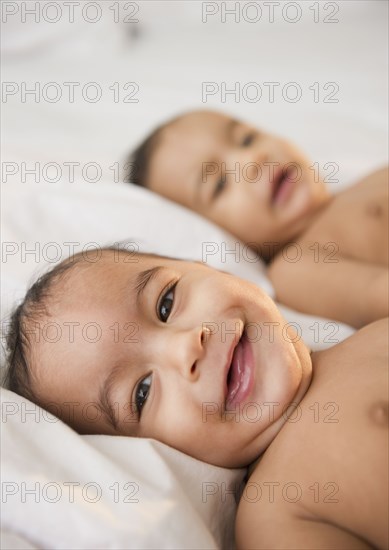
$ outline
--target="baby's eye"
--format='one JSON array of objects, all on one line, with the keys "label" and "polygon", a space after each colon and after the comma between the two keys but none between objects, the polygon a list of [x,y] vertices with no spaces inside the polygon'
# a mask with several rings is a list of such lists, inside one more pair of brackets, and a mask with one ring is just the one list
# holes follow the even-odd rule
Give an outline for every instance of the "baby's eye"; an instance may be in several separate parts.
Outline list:
[{"label": "baby's eye", "polygon": [[174,300],[174,295],[176,282],[162,297],[158,305],[158,316],[161,321],[166,323],[170,315]]},{"label": "baby's eye", "polygon": [[216,184],[213,195],[213,198],[215,198],[224,190],[227,183],[227,179],[224,177],[222,177]]},{"label": "baby's eye", "polygon": [[136,406],[139,416],[141,413],[141,411],[147,399],[149,392],[151,384],[152,375],[150,374],[139,383],[136,388],[135,401]]},{"label": "baby's eye", "polygon": [[242,141],[241,144],[242,147],[247,147],[251,145],[255,138],[255,134],[256,133],[252,132],[248,134],[247,134]]}]

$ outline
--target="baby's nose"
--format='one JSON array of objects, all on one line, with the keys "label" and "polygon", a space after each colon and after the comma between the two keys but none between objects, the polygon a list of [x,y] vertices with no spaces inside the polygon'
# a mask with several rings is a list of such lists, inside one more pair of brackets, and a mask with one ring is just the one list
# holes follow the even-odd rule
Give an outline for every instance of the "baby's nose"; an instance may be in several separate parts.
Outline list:
[{"label": "baby's nose", "polygon": [[200,363],[204,356],[208,338],[209,329],[205,326],[186,331],[180,331],[173,336],[171,345],[172,357],[172,364],[173,368],[186,378],[193,381],[197,380],[200,375]]},{"label": "baby's nose", "polygon": [[269,157],[266,151],[255,148],[247,148],[243,149],[236,149],[227,155],[225,159],[225,172],[226,176],[235,177],[235,181],[251,183],[259,182],[266,173],[266,164],[268,161]]}]

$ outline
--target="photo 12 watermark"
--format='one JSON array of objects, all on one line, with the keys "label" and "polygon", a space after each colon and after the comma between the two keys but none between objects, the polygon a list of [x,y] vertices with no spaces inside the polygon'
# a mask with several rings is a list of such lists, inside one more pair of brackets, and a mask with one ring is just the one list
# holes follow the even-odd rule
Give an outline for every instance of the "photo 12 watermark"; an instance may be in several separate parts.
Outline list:
[{"label": "photo 12 watermark", "polygon": [[238,423],[262,424],[266,425],[271,424],[282,418],[287,423],[295,424],[302,421],[317,424],[321,423],[326,424],[339,424],[339,418],[338,414],[340,410],[339,404],[333,401],[322,403],[317,402],[301,405],[299,403],[293,402],[283,405],[277,401],[258,402],[253,400],[243,404],[229,404],[227,407],[223,404],[215,402],[204,402],[202,405],[202,422],[206,423],[222,416],[222,423],[227,423],[231,422]]},{"label": "photo 12 watermark", "polygon": [[236,263],[244,262],[255,263],[261,263],[263,258],[274,257],[276,253],[280,250],[279,254],[285,262],[293,264],[301,261],[307,257],[315,263],[338,264],[340,260],[339,253],[340,249],[338,244],[332,241],[324,243],[314,242],[304,247],[298,242],[290,242],[284,245],[278,241],[271,241],[260,244],[253,242],[244,244],[238,240],[234,243],[222,241],[216,242],[202,242],[202,261],[206,263],[212,258],[217,258],[222,264],[233,261]]},{"label": "photo 12 watermark", "polygon": [[330,481],[313,481],[302,483],[294,481],[286,481],[282,482],[273,480],[265,480],[261,482],[257,482],[249,480],[247,484],[243,483],[236,483],[228,486],[226,482],[219,483],[212,481],[203,482],[202,487],[202,502],[205,503],[216,499],[222,503],[227,503],[232,497],[237,503],[241,500],[252,504],[260,502],[264,503],[275,504],[282,502],[293,504],[297,502],[335,504],[339,503],[340,492],[340,487],[336,482]]},{"label": "photo 12 watermark", "polygon": [[73,160],[68,160],[59,162],[54,160],[46,162],[34,161],[10,161],[1,162],[1,181],[3,184],[10,183],[56,183],[60,181],[73,184],[79,182],[92,183],[96,183],[102,180],[115,182],[130,183],[136,178],[140,168],[138,163],[130,161],[122,162],[114,162],[111,164],[103,164],[95,160],[91,160],[83,163]]},{"label": "photo 12 watermark", "polygon": [[[102,261],[109,261],[115,264],[122,263],[139,263],[140,246],[138,242],[130,241],[124,241],[116,242],[108,246],[104,246],[97,242],[63,241],[50,241],[46,242],[38,241],[18,241],[3,241],[1,244],[1,264],[7,264],[7,262],[16,260],[21,263],[34,263],[38,264],[44,262],[51,264],[56,264],[61,261],[66,259],[70,263],[81,260],[90,264],[95,264]],[[104,251],[109,251],[112,253],[108,259],[104,255]]]},{"label": "photo 12 watermark", "polygon": [[329,161],[320,163],[316,161],[309,165],[300,163],[296,161],[291,161],[284,163],[277,161],[272,161],[266,160],[262,162],[251,161],[228,163],[225,162],[207,161],[202,162],[202,175],[201,179],[202,183],[206,183],[214,184],[215,176],[220,176],[229,183],[234,184],[244,183],[253,184],[263,181],[268,182],[273,185],[278,185],[283,182],[286,178],[293,184],[300,182],[307,176],[307,171],[312,176],[315,183],[319,183],[322,179],[323,183],[334,184],[339,183],[339,179],[334,177],[339,173],[340,168],[338,163],[334,161]]},{"label": "photo 12 watermark", "polygon": [[340,22],[340,3],[331,1],[325,2],[311,2],[307,0],[298,2],[282,0],[284,1],[209,1],[201,2],[201,17],[202,23],[213,23],[217,22],[231,24],[238,24],[242,23],[255,24],[274,24],[285,23],[294,25],[301,22],[304,23],[308,21],[316,23],[335,24]]},{"label": "photo 12 watermark", "polygon": [[79,22],[90,24],[97,24],[103,19],[109,19],[112,23],[129,24],[135,24],[139,23],[140,3],[127,1],[119,1],[113,2],[105,1],[101,2],[85,1],[29,1],[1,1],[1,20],[3,24],[12,23],[16,22],[33,24],[48,23],[52,25],[58,23],[64,23],[73,24]]},{"label": "photo 12 watermark", "polygon": [[259,103],[259,102],[271,104],[282,102],[292,104],[307,100],[313,103],[328,103],[337,104],[340,100],[340,87],[338,83],[334,81],[305,83],[305,84],[294,81],[287,82],[273,81],[260,82],[256,81],[238,82],[240,81],[203,81],[201,89],[201,101],[206,104],[210,98],[214,101],[216,99],[223,103]]},{"label": "photo 12 watermark", "polygon": [[59,504],[68,503],[72,504],[80,502],[90,504],[94,504],[102,502],[109,502],[129,504],[138,504],[140,501],[140,484],[134,481],[129,481],[120,483],[116,481],[109,485],[105,486],[101,482],[91,481],[86,482],[72,481],[52,481],[44,482],[36,481],[25,482],[3,481],[1,485],[1,500],[3,504],[17,501],[24,504],[31,502],[38,503]]},{"label": "photo 12 watermark", "polygon": [[58,82],[54,81],[43,82],[37,81],[33,82],[19,81],[3,81],[1,85],[1,102],[4,104],[17,102],[27,104],[49,103],[50,104],[60,103],[78,104],[82,103],[91,104],[99,103],[101,101],[117,103],[137,104],[140,100],[140,84],[134,81],[120,82],[101,83],[94,81],[89,82],[71,81]]},{"label": "photo 12 watermark", "polygon": [[[119,419],[122,426],[134,425],[138,423],[139,414],[137,401],[112,402],[107,409],[100,401],[87,401],[82,403],[78,401],[46,401],[40,405],[25,400],[19,402],[8,399],[1,402],[1,423],[5,424],[9,422],[19,422],[23,424],[38,424],[42,423],[55,424],[59,422],[63,419],[67,423],[73,426],[78,422],[83,421],[89,424],[102,424],[104,420],[110,417],[112,425],[117,426]],[[101,430],[105,429],[100,426]]]}]

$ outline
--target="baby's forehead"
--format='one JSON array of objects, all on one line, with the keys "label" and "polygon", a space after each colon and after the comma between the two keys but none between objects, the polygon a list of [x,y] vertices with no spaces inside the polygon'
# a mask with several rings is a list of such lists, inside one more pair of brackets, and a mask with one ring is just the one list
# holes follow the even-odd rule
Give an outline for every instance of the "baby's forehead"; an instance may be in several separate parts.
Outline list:
[{"label": "baby's forehead", "polygon": [[101,291],[111,292],[116,284],[121,285],[124,281],[128,283],[135,283],[138,277],[146,270],[158,267],[168,267],[184,269],[187,263],[177,258],[166,257],[151,253],[138,253],[128,250],[110,248],[108,249],[97,249],[90,253],[78,256],[71,267],[55,284],[52,294],[61,292],[67,295],[82,293],[89,294],[91,290],[96,291],[99,287],[103,287]]},{"label": "baby's forehead", "polygon": [[68,306],[73,305],[80,299],[85,304],[94,299],[97,295],[102,296],[109,293],[113,296],[115,289],[120,285],[124,278],[128,280],[135,278],[140,269],[155,263],[150,257],[143,255],[133,255],[117,250],[96,249],[96,250],[73,259],[74,264],[55,283],[51,291],[51,303],[58,312],[58,305],[62,311]]},{"label": "baby's forehead", "polygon": [[[182,181],[183,171],[198,169],[198,165],[207,160],[215,153],[215,149],[225,142],[229,126],[233,119],[226,116],[211,112],[199,112],[184,115],[166,126],[161,133],[159,144],[155,152],[153,162],[157,162],[158,170],[162,170],[165,178],[173,181],[176,175],[179,179],[181,185]],[[155,182],[162,178],[160,171],[151,178]],[[186,172],[187,178],[192,175]]]},{"label": "baby's forehead", "polygon": [[171,127],[172,128],[196,130],[208,130],[211,128],[224,128],[232,119],[227,115],[212,111],[196,111],[194,112],[186,113],[172,122],[167,128]]}]

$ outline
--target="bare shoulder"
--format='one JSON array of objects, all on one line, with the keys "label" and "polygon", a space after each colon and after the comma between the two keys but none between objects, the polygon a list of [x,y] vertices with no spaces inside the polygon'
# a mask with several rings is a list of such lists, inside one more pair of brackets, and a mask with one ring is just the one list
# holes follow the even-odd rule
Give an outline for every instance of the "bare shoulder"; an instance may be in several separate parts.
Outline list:
[{"label": "bare shoulder", "polygon": [[320,351],[314,353],[312,357],[315,367],[317,373],[321,372],[334,373],[340,366],[344,373],[353,373],[354,378],[357,372],[362,374],[368,369],[374,368],[381,370],[382,374],[387,373],[388,369],[389,341],[389,325],[388,318],[378,320],[363,327],[347,338],[333,347]]},{"label": "bare shoulder", "polygon": [[358,204],[361,200],[365,206],[369,206],[369,201],[382,200],[388,196],[389,182],[389,169],[387,165],[385,167],[378,169],[371,173],[356,181],[350,186],[336,194],[329,209],[336,209],[343,206],[345,204],[349,206],[347,202],[351,199]]},{"label": "bare shoulder", "polygon": [[371,187],[373,185],[388,186],[389,180],[389,167],[387,166],[378,169],[364,177],[360,180],[355,183],[354,186],[363,187],[367,186]]},{"label": "bare shoulder", "polygon": [[281,513],[265,518],[261,517],[261,510],[255,518],[250,515],[249,509],[245,508],[243,512],[238,513],[236,525],[236,541],[237,549],[268,550],[272,549],[293,550],[326,550],[330,549],[337,550],[351,549],[356,550],[372,550],[372,546],[359,537],[326,522],[312,521],[302,518],[291,517]]},{"label": "bare shoulder", "polygon": [[[361,537],[347,529],[343,529],[336,523],[320,517],[320,513],[306,513],[292,503],[286,491],[289,487],[301,487],[300,483],[292,482],[285,484],[275,481],[266,481],[256,474],[255,481],[249,480],[239,503],[235,526],[235,536],[237,549],[268,550],[272,549],[293,550],[326,550],[330,548],[334,550],[343,550],[347,548],[355,550],[372,550],[372,546]],[[286,493],[281,501],[273,495],[277,491]]]},{"label": "bare shoulder", "polygon": [[387,342],[388,340],[389,318],[385,318],[376,321],[364,327],[354,334],[351,338],[356,338],[357,336],[364,339],[373,336],[377,336],[381,342],[381,337],[384,342]]},{"label": "bare shoulder", "polygon": [[327,350],[328,354],[337,354],[341,353],[347,355],[351,352],[351,357],[363,356],[367,355],[372,356],[379,356],[383,358],[388,357],[389,331],[389,318],[384,318],[369,324],[359,330],[339,344]]}]

